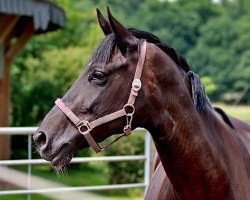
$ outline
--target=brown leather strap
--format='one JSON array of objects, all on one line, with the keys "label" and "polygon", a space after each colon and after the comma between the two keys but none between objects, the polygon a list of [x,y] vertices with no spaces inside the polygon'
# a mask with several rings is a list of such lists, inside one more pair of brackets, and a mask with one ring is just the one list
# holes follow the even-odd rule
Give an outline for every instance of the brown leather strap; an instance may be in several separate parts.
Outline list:
[{"label": "brown leather strap", "polygon": [[95,141],[92,136],[91,137],[90,131],[94,128],[101,125],[113,120],[121,117],[126,115],[126,113],[124,109],[123,109],[121,110],[120,110],[105,116],[97,119],[89,123],[89,128],[84,132],[83,133],[80,129],[79,131],[82,135],[83,134],[89,144],[96,153],[100,152],[104,150],[116,141],[122,137],[123,137],[123,135],[119,137],[109,144],[103,147],[100,147]]},{"label": "brown leather strap", "polygon": [[106,123],[110,121],[114,121],[113,120],[121,117],[126,115],[126,111],[123,109],[120,110],[110,114],[97,119],[91,122],[90,123],[90,128],[92,129],[96,127]]},{"label": "brown leather strap", "polygon": [[81,121],[68,107],[64,104],[62,100],[58,98],[55,102],[55,103],[60,109],[61,111],[62,109],[62,113],[63,111],[65,115],[76,125]]},{"label": "brown leather strap", "polygon": [[98,142],[97,144],[91,135],[89,131],[86,135],[85,133],[84,136],[88,143],[91,147],[96,153],[101,152],[103,150],[98,144]]},{"label": "brown leather strap", "polygon": [[134,104],[135,100],[138,95],[138,91],[140,90],[141,86],[141,81],[140,81],[144,64],[146,55],[146,46],[147,44],[145,40],[143,40],[141,46],[140,50],[140,54],[137,65],[136,70],[134,77],[134,81],[132,82],[132,86],[129,98],[127,104],[132,105]]}]

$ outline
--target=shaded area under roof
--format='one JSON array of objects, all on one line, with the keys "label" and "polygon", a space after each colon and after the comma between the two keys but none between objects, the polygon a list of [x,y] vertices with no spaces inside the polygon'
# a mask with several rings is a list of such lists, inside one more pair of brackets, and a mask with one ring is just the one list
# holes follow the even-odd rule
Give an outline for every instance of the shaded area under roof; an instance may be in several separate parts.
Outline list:
[{"label": "shaded area under roof", "polygon": [[11,14],[27,17],[32,17],[34,23],[35,33],[42,33],[50,31],[56,30],[63,27],[65,24],[65,14],[63,10],[56,5],[52,3],[47,0],[0,0],[0,15]]}]

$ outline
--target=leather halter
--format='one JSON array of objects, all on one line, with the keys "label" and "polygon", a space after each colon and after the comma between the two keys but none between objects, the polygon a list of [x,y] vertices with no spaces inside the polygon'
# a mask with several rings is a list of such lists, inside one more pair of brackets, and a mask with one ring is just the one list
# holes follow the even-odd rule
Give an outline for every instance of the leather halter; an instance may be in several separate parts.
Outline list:
[{"label": "leather halter", "polygon": [[[140,52],[134,77],[132,84],[130,95],[128,101],[124,106],[122,109],[102,117],[90,122],[88,121],[79,119],[64,103],[61,99],[58,98],[55,102],[55,103],[60,109],[73,123],[78,129],[78,130],[85,138],[89,144],[96,153],[104,150],[112,144],[117,141],[124,136],[127,136],[131,134],[132,124],[133,117],[135,110],[134,104],[137,96],[138,96],[138,92],[141,88],[141,81],[140,81],[146,54],[146,47],[147,45],[146,40],[142,40]],[[123,134],[107,145],[103,147],[100,147],[98,143],[96,143],[92,136],[91,137],[90,131],[96,127],[106,123],[114,120],[124,116],[126,116],[126,122],[127,122],[123,129]]]}]

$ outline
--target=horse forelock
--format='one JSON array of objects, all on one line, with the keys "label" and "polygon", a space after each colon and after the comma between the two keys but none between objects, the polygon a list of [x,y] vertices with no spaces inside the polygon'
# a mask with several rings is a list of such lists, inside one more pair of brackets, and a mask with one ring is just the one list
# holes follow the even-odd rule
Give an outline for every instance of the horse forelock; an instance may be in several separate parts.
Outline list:
[{"label": "horse forelock", "polygon": [[116,45],[115,41],[115,37],[114,34],[110,34],[106,36],[96,49],[92,56],[91,57],[89,63],[97,63],[103,67],[104,67],[106,63],[110,60],[111,56]]}]

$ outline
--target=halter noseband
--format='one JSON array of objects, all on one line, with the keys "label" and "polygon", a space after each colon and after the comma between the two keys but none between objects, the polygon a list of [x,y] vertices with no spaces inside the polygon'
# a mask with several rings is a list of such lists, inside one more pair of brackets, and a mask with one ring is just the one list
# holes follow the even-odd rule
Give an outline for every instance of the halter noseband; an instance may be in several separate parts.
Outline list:
[{"label": "halter noseband", "polygon": [[[135,109],[134,105],[137,95],[138,97],[138,92],[141,88],[141,81],[140,81],[146,54],[146,47],[147,45],[146,40],[142,40],[140,52],[135,73],[129,98],[127,104],[126,103],[122,109],[102,117],[90,122],[83,120],[80,119],[66,106],[62,100],[58,98],[55,102],[55,103],[60,109],[72,122],[78,129],[78,130],[85,138],[89,144],[96,153],[104,150],[112,144],[117,141],[124,136],[127,136],[131,134],[131,126]],[[123,129],[123,134],[110,143],[104,147],[100,147],[95,141],[92,136],[91,137],[90,131],[96,127],[106,123],[114,120],[124,116],[126,116],[126,122],[127,122]]]}]

